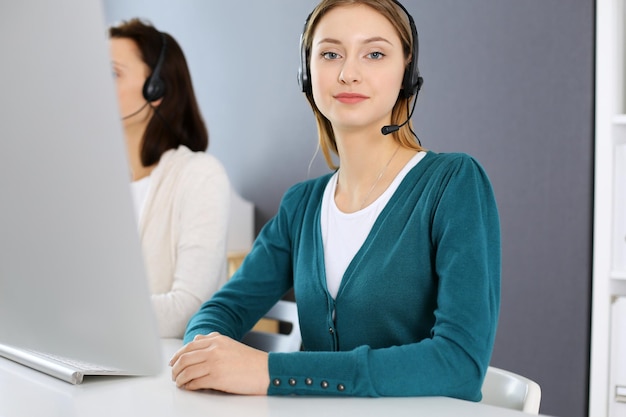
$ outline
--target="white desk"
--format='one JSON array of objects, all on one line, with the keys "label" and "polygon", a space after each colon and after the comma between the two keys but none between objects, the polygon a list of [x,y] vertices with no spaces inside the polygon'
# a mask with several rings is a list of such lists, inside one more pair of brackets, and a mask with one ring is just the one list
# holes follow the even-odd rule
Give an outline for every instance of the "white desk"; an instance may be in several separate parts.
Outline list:
[{"label": "white desk", "polygon": [[[0,417],[31,417],[48,416],[71,417],[76,416],[105,417],[143,416],[158,417],[193,416],[230,417],[243,416],[302,417],[313,416],[346,415],[363,417],[374,416],[406,416],[453,417],[465,416],[482,417],[520,417],[528,414],[481,404],[441,397],[387,398],[282,397],[253,397],[229,395],[212,392],[189,392],[177,388],[171,380],[170,367],[165,365],[160,375],[153,377],[87,377],[82,385],[71,385],[0,357]],[[181,344],[181,340],[164,340],[164,365]]]}]

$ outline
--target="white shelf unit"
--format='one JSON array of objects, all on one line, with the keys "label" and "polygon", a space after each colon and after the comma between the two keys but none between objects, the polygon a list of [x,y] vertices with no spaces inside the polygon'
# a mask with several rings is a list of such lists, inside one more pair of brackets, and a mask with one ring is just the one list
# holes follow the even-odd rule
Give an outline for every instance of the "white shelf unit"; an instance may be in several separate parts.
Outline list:
[{"label": "white shelf unit", "polygon": [[619,340],[623,340],[626,332],[626,319],[623,308],[613,308],[618,304],[623,305],[626,300],[626,112],[625,55],[626,41],[624,28],[626,21],[626,0],[596,0],[596,109],[594,201],[594,237],[591,344],[589,406],[589,417],[626,417],[626,402],[617,402],[616,386],[626,384],[621,375],[626,375],[624,356],[626,352],[616,352]]},{"label": "white shelf unit", "polygon": [[614,303],[612,307],[611,340],[611,363],[609,375],[609,416],[622,416],[626,415],[626,318],[626,297],[620,297]]},{"label": "white shelf unit", "polygon": [[610,275],[612,279],[626,279],[626,115],[620,114],[613,118],[613,183],[613,214],[612,259],[612,263]]}]

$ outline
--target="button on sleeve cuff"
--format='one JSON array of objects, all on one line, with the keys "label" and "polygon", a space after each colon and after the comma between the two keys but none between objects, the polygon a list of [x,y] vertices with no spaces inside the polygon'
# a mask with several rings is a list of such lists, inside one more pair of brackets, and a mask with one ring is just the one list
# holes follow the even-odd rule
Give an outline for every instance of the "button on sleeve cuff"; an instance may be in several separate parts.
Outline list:
[{"label": "button on sleeve cuff", "polygon": [[364,360],[367,355],[366,350],[360,348],[350,352],[310,352],[270,353],[269,358],[270,384],[267,395],[314,395],[337,396],[379,396],[371,387]]}]

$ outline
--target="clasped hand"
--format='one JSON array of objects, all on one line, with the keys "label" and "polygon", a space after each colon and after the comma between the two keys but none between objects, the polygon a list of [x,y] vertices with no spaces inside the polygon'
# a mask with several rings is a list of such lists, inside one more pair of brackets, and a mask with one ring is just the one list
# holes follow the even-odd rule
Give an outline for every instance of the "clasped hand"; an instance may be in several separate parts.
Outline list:
[{"label": "clasped hand", "polygon": [[168,364],[172,367],[172,379],[179,388],[190,390],[211,389],[236,394],[259,395],[266,395],[269,383],[268,354],[236,341],[229,337],[214,332],[207,335],[198,335],[190,342],[176,352]]}]

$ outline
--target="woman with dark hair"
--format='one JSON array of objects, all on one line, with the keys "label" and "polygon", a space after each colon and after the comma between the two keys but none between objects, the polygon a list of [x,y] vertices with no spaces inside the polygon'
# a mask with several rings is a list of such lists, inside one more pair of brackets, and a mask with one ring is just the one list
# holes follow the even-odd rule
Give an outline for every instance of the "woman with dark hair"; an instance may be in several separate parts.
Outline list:
[{"label": "woman with dark hair", "polygon": [[132,19],[109,29],[113,70],[116,80],[119,105],[125,135],[132,180],[131,185],[138,215],[139,229],[152,298],[161,337],[182,337],[187,322],[203,301],[209,298],[226,280],[226,246],[230,196],[230,184],[222,164],[214,157],[206,152],[208,145],[208,133],[195,98],[191,78],[183,52],[173,37],[138,19]]},{"label": "woman with dark hair", "polygon": [[[487,175],[476,159],[461,153],[438,153],[423,149],[412,130],[410,104],[414,104],[422,82],[417,66],[418,39],[413,19],[396,0],[322,0],[307,19],[302,37],[300,83],[317,119],[319,141],[332,173],[294,185],[284,196],[277,214],[264,226],[236,275],[190,319],[182,347],[171,360],[173,378],[178,386],[188,390],[213,389],[241,394],[373,396],[449,396],[479,402],[483,380],[491,358],[500,306],[500,230],[496,201]],[[242,337],[289,289],[294,291],[302,339],[302,351],[267,353],[239,343]],[[338,169],[330,156],[338,156]]]}]

